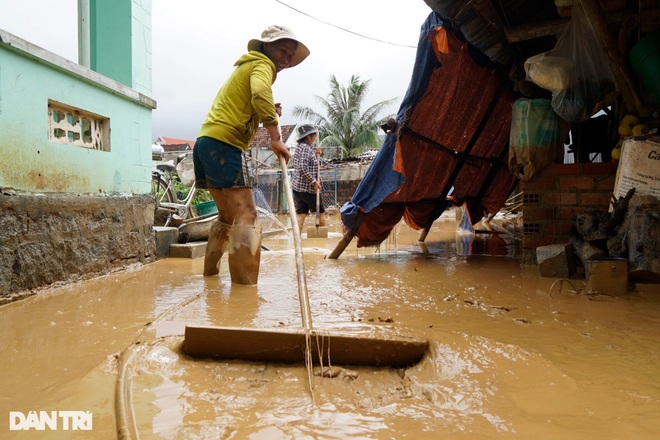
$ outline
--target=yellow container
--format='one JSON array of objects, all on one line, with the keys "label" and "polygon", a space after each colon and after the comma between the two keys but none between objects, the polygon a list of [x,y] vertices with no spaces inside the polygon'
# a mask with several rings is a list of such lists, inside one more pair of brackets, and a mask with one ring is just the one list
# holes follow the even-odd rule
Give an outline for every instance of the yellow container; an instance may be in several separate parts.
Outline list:
[{"label": "yellow container", "polygon": [[614,295],[622,295],[628,292],[628,260],[623,258],[599,258],[588,260],[586,273],[587,287],[587,291],[594,291]]}]

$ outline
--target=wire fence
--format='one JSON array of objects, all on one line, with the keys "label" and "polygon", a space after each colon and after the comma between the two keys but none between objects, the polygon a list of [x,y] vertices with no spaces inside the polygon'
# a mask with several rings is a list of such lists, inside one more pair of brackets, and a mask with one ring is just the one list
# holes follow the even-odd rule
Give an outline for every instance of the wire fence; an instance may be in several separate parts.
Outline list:
[{"label": "wire fence", "polygon": [[[258,169],[253,172],[253,188],[255,203],[257,207],[275,214],[284,214],[289,212],[289,209],[284,191],[282,175],[282,170],[269,168],[271,169]],[[337,207],[337,167],[329,162],[324,161],[325,168],[320,171],[322,188],[320,196],[323,204],[326,209],[330,207]],[[293,179],[293,170],[289,170],[289,179]]]},{"label": "wire fence", "polygon": [[[274,228],[284,229],[284,227],[274,215],[279,214],[288,214],[289,209],[284,190],[284,185],[281,169],[251,158],[249,171],[253,192],[254,201],[257,208],[258,219],[264,231]],[[338,207],[337,196],[337,166],[321,158],[322,163],[321,176],[322,191],[320,195],[325,208]],[[182,201],[194,180],[194,174],[191,153],[187,157],[165,161],[154,161],[154,169],[158,164],[171,162],[171,166],[175,165],[174,160],[181,162],[175,172],[176,176],[175,180],[178,184],[175,192],[171,193]],[[198,190],[197,194],[206,193],[206,200],[211,200],[210,195],[202,190]],[[290,169],[288,178],[293,179],[294,170]],[[178,189],[187,190],[185,194]]]}]

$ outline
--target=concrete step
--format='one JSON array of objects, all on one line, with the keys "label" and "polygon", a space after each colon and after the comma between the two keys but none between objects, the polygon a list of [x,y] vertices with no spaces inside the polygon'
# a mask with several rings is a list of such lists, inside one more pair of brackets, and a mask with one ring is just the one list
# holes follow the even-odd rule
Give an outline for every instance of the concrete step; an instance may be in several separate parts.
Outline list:
[{"label": "concrete step", "polygon": [[196,242],[191,242],[183,244],[178,243],[174,243],[169,246],[169,257],[180,258],[189,258],[193,259],[200,258],[204,257],[206,249],[207,243],[206,241],[198,241]]},{"label": "concrete step", "polygon": [[156,248],[156,258],[158,259],[167,258],[170,254],[170,247],[173,243],[177,243],[179,233],[178,228],[174,227],[168,227],[154,226],[153,229],[155,234]]}]

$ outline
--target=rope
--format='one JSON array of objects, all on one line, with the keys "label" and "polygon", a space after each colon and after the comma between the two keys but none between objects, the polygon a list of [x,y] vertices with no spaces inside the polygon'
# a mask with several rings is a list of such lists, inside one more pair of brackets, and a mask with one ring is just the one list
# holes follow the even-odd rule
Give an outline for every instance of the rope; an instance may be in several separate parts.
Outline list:
[{"label": "rope", "polygon": [[286,161],[285,157],[280,157],[284,186],[288,204],[290,218],[294,234],[295,255],[297,272],[298,292],[301,312],[302,324],[305,334],[305,362],[307,370],[309,386],[313,404],[315,404],[313,382],[313,366],[311,334],[313,327],[305,274],[300,231],[295,212],[292,189],[288,173]]}]

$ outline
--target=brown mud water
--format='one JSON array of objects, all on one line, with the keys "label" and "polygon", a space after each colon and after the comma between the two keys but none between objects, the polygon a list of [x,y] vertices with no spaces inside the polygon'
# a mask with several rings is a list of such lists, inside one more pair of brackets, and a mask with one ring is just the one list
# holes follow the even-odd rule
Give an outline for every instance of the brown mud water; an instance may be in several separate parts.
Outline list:
[{"label": "brown mud water", "polygon": [[[306,276],[316,327],[330,331],[357,329],[375,334],[415,334],[428,338],[432,346],[420,363],[407,368],[331,366],[314,370],[312,403],[305,365],[199,360],[185,357],[180,350],[184,324],[293,329],[300,326],[294,255],[290,239],[284,234],[265,238],[258,286],[231,285],[227,264],[221,264],[219,277],[202,277],[203,259],[165,259],[149,265],[73,285],[49,289],[27,299],[0,307],[0,370],[0,438],[117,438],[117,420],[127,438],[280,439],[325,438],[395,439],[408,438],[656,439],[660,434],[660,359],[660,286],[643,284],[621,296],[587,296],[583,278],[564,283],[538,276],[537,268],[520,268],[516,243],[506,234],[457,235],[455,219],[440,217],[422,247],[416,241],[418,233],[401,224],[381,249],[356,249],[353,242],[337,260],[325,260],[340,238],[337,217],[329,217],[329,239],[304,239]],[[9,431],[11,412],[90,411],[93,417],[92,431],[34,431]]]}]

